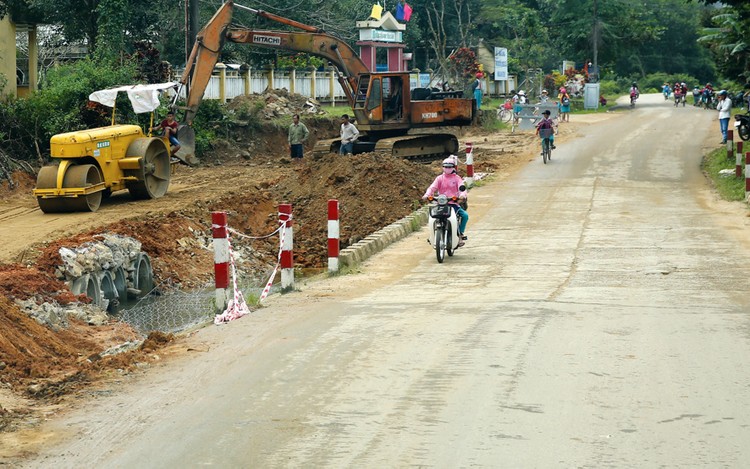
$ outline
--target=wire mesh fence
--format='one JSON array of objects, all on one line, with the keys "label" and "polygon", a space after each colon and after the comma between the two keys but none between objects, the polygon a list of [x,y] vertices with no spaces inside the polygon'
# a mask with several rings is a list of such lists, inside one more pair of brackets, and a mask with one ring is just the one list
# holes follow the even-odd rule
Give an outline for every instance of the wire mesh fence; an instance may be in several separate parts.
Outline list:
[{"label": "wire mesh fence", "polygon": [[207,288],[187,292],[177,290],[157,295],[153,293],[145,297],[131,307],[122,309],[116,314],[117,319],[130,325],[144,335],[153,331],[168,333],[180,332],[193,326],[211,321],[214,314],[214,291]]}]

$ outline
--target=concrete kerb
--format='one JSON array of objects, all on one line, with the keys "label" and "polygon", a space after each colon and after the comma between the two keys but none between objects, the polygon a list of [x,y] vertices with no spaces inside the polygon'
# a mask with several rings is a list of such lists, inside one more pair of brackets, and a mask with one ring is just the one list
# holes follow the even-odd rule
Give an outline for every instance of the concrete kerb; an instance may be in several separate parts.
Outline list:
[{"label": "concrete kerb", "polygon": [[339,262],[340,266],[353,266],[364,261],[376,253],[381,251],[394,242],[404,238],[411,233],[417,230],[426,224],[428,219],[428,207],[425,206],[405,217],[373,233],[362,240],[340,251],[339,256]]}]

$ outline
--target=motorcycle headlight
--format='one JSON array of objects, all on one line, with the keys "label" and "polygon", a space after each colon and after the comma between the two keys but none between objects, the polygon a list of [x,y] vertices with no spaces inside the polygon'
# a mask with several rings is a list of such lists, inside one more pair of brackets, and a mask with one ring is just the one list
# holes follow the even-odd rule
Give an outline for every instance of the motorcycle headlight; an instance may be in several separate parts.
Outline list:
[{"label": "motorcycle headlight", "polygon": [[447,196],[443,194],[440,194],[437,200],[439,205],[443,205],[447,204]]}]

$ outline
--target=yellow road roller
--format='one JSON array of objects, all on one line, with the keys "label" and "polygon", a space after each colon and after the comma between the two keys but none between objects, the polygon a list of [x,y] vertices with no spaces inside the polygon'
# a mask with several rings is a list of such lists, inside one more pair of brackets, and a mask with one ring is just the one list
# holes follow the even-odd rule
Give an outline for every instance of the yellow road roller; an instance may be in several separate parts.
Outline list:
[{"label": "yellow road roller", "polygon": [[[41,210],[46,213],[86,211],[94,212],[99,208],[102,198],[116,191],[127,189],[135,199],[149,199],[162,197],[166,194],[171,177],[170,158],[170,147],[168,139],[145,135],[139,125],[114,125],[114,102],[117,92],[126,90],[130,93],[136,87],[122,87],[117,89],[103,90],[99,93],[108,92],[106,103],[113,107],[113,126],[64,133],[53,136],[50,141],[50,154],[55,163],[44,167],[38,173],[36,187],[33,191]],[[143,102],[145,93],[139,87],[134,95]],[[158,102],[158,96],[146,98],[155,100],[154,109]],[[96,93],[92,93],[89,99],[96,98]]]}]

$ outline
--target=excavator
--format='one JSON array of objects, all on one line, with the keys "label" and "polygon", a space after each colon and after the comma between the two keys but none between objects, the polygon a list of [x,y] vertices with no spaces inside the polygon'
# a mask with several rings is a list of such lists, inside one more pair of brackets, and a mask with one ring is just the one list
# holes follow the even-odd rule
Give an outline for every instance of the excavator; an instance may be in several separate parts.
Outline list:
[{"label": "excavator", "polygon": [[[462,92],[437,92],[430,88],[410,88],[409,72],[371,72],[357,54],[346,42],[317,28],[267,12],[235,4],[230,0],[223,4],[198,34],[180,81],[184,87],[189,84],[184,111],[183,127],[177,137],[181,140],[184,158],[194,159],[194,134],[191,127],[207,86],[224,44],[229,42],[287,51],[308,53],[330,61],[338,69],[337,78],[345,93],[361,136],[354,146],[354,153],[378,152],[412,160],[432,160],[458,151],[458,139],[451,133],[437,133],[447,126],[463,126],[472,124],[477,114],[475,100],[462,97]],[[260,17],[301,31],[259,30],[232,27],[231,22],[235,7],[249,11]],[[341,139],[319,140],[313,150],[316,155],[339,151]]]}]

